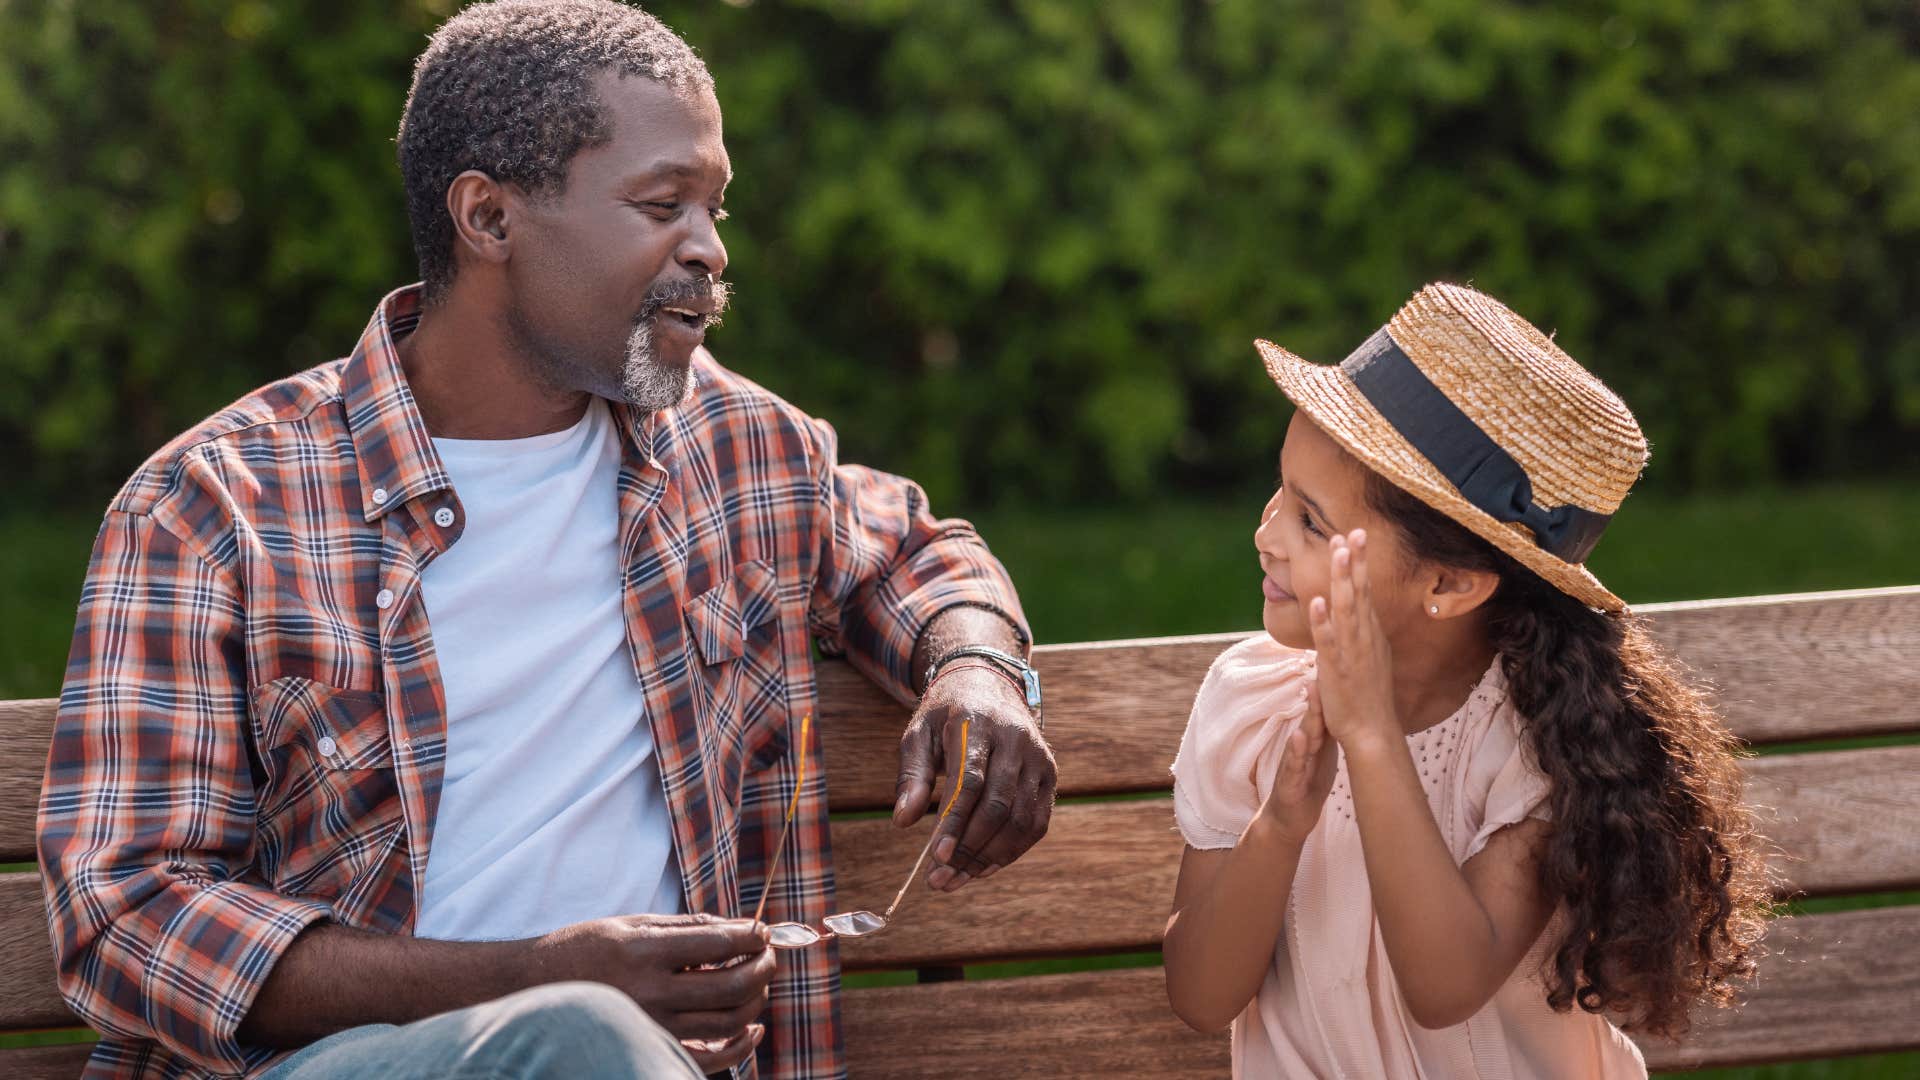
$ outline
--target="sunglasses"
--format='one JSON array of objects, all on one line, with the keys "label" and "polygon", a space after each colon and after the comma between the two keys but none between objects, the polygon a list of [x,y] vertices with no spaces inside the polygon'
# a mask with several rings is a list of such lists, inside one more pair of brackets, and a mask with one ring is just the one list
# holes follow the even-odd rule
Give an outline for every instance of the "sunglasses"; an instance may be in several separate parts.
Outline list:
[{"label": "sunglasses", "polygon": [[[771,946],[780,949],[796,949],[810,946],[830,937],[864,937],[886,929],[914,880],[918,877],[939,832],[939,827],[956,801],[963,783],[964,771],[956,770],[954,789],[927,842],[902,886],[883,914],[863,909],[826,915],[817,925],[788,921],[768,926]],[[811,719],[810,714],[803,718],[799,750],[798,775],[773,863],[753,916],[754,921],[759,921],[779,869],[802,787],[806,777]],[[968,721],[962,719],[961,746],[967,746]]]}]

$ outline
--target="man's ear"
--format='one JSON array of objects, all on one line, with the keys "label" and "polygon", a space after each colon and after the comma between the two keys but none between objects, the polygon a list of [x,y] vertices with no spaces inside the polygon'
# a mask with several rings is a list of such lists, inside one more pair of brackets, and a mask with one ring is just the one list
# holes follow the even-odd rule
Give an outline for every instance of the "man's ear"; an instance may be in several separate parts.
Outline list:
[{"label": "man's ear", "polygon": [[484,262],[505,263],[511,250],[511,218],[508,194],[503,185],[479,170],[468,170],[456,176],[447,189],[446,204],[455,232],[455,260],[457,265],[463,255]]},{"label": "man's ear", "polygon": [[1432,618],[1452,618],[1475,611],[1489,600],[1500,584],[1500,577],[1494,572],[1446,567],[1435,570],[1423,602],[1424,611]]}]

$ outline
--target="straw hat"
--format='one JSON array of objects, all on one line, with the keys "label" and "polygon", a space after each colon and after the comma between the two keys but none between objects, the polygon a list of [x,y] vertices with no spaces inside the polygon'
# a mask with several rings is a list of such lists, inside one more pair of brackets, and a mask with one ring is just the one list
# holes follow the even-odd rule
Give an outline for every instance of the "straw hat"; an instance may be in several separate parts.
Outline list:
[{"label": "straw hat", "polygon": [[1649,458],[1647,443],[1632,413],[1617,396],[1539,330],[1493,298],[1466,287],[1438,283],[1420,290],[1385,326],[1338,366],[1314,365],[1264,340],[1255,342],[1270,375],[1291,400],[1344,448],[1397,486],[1476,533],[1564,592],[1596,608],[1619,612],[1627,606],[1582,565]]}]

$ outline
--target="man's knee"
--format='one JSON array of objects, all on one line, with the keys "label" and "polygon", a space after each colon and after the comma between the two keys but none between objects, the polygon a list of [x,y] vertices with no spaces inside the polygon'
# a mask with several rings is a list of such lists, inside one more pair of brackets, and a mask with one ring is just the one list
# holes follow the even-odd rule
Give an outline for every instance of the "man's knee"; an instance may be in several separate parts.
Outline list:
[{"label": "man's knee", "polygon": [[676,1040],[620,990],[594,982],[565,982],[528,989],[494,1002],[471,1050],[474,1059],[482,1059],[500,1075],[528,1078],[569,1077],[668,1077],[699,1076]]}]

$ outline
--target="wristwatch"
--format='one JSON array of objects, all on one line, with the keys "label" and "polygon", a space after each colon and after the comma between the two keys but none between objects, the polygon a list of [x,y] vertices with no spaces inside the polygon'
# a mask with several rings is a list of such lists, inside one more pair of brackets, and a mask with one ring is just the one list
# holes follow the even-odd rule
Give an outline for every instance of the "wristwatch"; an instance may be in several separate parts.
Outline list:
[{"label": "wristwatch", "polygon": [[1017,681],[1022,688],[1026,705],[1037,721],[1040,717],[1042,706],[1042,689],[1039,673],[1024,659],[999,649],[983,645],[965,645],[948,652],[929,665],[923,685],[929,687],[938,671],[952,661],[970,657],[983,659],[1002,669]]}]

